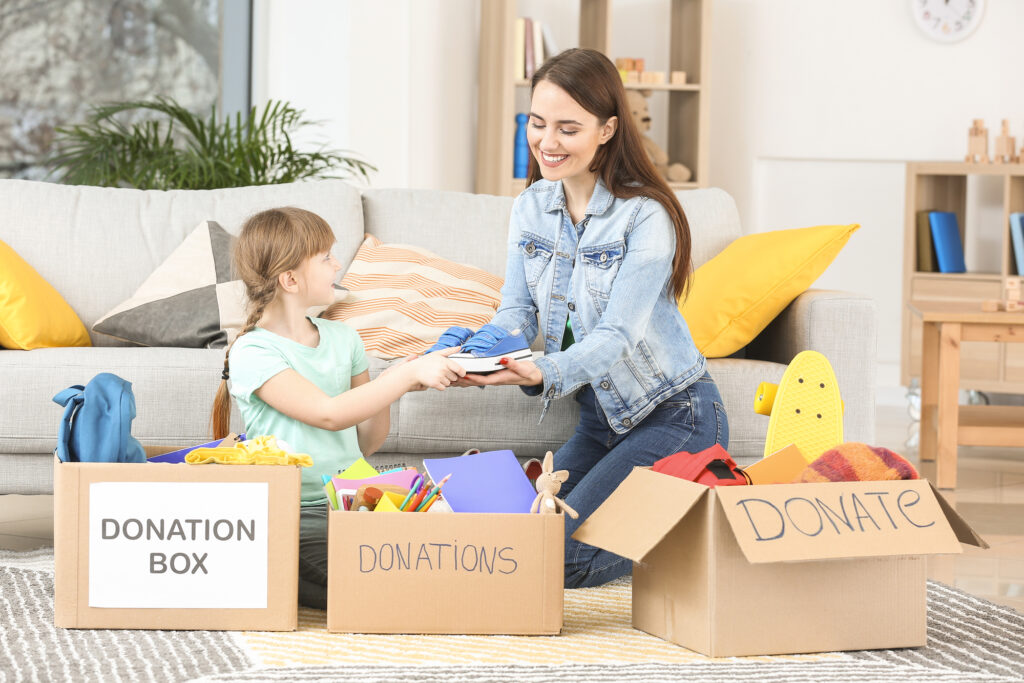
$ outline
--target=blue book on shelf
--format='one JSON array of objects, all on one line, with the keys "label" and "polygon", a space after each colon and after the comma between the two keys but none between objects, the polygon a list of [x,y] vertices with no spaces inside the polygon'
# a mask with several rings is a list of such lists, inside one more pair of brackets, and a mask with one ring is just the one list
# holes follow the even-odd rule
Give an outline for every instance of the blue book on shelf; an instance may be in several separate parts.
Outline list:
[{"label": "blue book on shelf", "polygon": [[1024,275],[1024,212],[1015,212],[1010,214],[1010,219],[1011,239],[1015,257],[1017,275]]},{"label": "blue book on shelf", "polygon": [[939,270],[943,273],[961,273],[966,272],[963,244],[961,240],[956,214],[952,212],[938,211],[931,211],[929,217],[932,239],[935,249],[935,254]]}]

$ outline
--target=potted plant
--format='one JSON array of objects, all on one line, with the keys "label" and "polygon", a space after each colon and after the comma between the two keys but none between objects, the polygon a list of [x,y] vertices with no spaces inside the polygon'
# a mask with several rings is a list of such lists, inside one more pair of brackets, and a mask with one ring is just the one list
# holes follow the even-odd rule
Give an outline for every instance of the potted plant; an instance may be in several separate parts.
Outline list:
[{"label": "potted plant", "polygon": [[[343,151],[322,149],[310,152],[297,150],[291,139],[297,130],[315,124],[303,118],[303,112],[282,101],[269,101],[260,113],[254,106],[246,118],[239,114],[221,119],[213,106],[206,118],[191,112],[170,98],[159,97],[153,100],[115,103],[93,108],[86,123],[57,129],[56,153],[50,160],[52,171],[63,183],[145,189],[204,189],[286,183],[310,178],[357,177],[367,180],[374,166]],[[124,122],[124,113],[141,111],[159,115],[130,123]]]}]

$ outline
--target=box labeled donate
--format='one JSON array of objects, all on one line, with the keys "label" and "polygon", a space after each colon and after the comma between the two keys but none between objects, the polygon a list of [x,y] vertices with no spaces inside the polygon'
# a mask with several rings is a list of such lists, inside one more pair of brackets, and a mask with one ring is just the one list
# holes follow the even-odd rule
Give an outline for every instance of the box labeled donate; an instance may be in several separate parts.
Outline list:
[{"label": "box labeled donate", "polygon": [[564,520],[561,514],[448,513],[432,514],[330,511],[328,529],[329,546],[327,627],[330,632],[464,634],[558,634],[562,626],[564,565]]},{"label": "box labeled donate", "polygon": [[926,642],[926,554],[962,553],[961,542],[985,548],[985,543],[926,480],[707,487],[638,467],[574,534],[574,538],[633,559],[633,627],[712,657],[924,646]]},{"label": "box labeled donate", "polygon": [[55,626],[69,628],[195,629],[212,630],[294,630],[297,626],[297,587],[300,474],[299,467],[130,463],[79,463],[54,461]]}]

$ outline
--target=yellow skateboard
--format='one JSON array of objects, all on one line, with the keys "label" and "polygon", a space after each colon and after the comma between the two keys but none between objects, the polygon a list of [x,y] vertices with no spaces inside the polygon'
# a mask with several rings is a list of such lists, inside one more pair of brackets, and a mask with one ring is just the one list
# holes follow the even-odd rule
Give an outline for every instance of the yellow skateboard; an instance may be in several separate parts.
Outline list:
[{"label": "yellow skateboard", "polygon": [[764,382],[759,385],[754,404],[755,413],[770,416],[764,451],[764,457],[794,443],[808,462],[815,460],[827,450],[843,442],[843,406],[835,374],[827,358],[816,351],[802,351],[791,361],[778,385]]}]

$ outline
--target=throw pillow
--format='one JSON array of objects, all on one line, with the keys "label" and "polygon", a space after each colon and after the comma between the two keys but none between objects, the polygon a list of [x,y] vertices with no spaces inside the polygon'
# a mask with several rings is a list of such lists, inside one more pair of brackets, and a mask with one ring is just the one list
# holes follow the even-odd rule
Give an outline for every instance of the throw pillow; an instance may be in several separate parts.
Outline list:
[{"label": "throw pillow", "polygon": [[490,321],[500,303],[501,278],[475,267],[448,261],[423,248],[400,244],[385,244],[368,233],[340,284],[350,290],[347,298],[326,308],[322,317],[343,321],[356,329],[362,339],[367,354],[384,360],[422,352],[434,343],[447,328],[453,326],[476,328]]},{"label": "throw pillow", "polygon": [[734,241],[720,253],[695,271],[688,298],[678,304],[697,347],[706,357],[726,357],[746,346],[788,305],[822,274],[860,225],[850,224],[775,231],[746,235]]},{"label": "throw pillow", "polygon": [[33,268],[26,262],[5,242],[0,241],[0,346],[11,349],[29,350],[39,348],[74,346],[90,346],[91,342],[86,328],[65,299]]},{"label": "throw pillow", "polygon": [[197,348],[222,348],[236,336],[245,320],[245,293],[242,281],[231,279],[231,251],[234,238],[215,221],[204,221],[197,226],[178,247],[143,283],[132,297],[118,305],[93,325],[93,331],[144,346],[167,346]]}]

